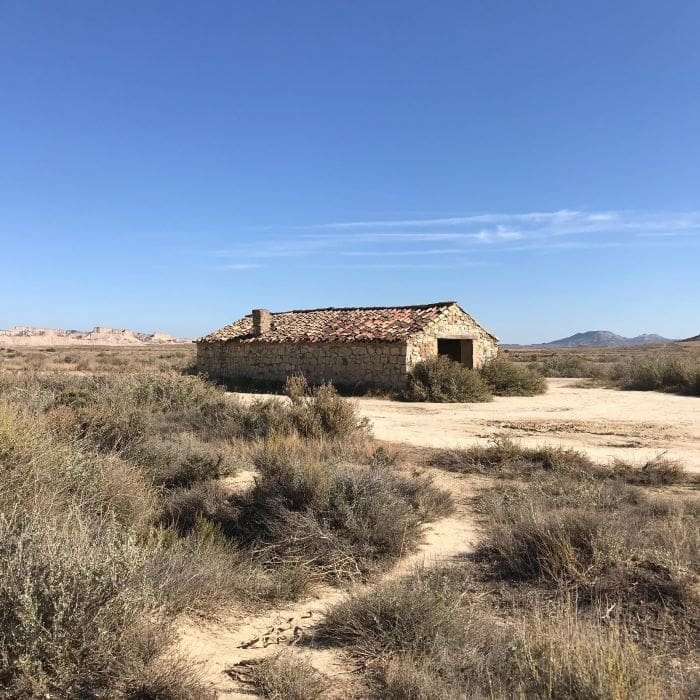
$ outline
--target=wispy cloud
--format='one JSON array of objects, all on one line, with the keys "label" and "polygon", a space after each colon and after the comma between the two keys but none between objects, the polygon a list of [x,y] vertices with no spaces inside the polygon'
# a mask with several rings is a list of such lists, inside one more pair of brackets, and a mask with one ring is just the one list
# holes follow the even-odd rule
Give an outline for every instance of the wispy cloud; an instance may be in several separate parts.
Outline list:
[{"label": "wispy cloud", "polygon": [[242,270],[253,269],[262,267],[262,265],[258,263],[244,262],[239,263],[228,263],[220,265],[214,266],[214,270],[215,269],[226,271]]},{"label": "wispy cloud", "polygon": [[[427,218],[375,219],[305,225],[288,225],[248,243],[229,249],[211,251],[210,255],[223,261],[218,270],[244,270],[272,264],[275,259],[298,258],[294,266],[309,266],[319,261],[336,266],[339,259],[362,258],[354,267],[398,268],[411,266],[474,265],[483,264],[483,259],[493,260],[493,254],[514,252],[553,253],[606,247],[610,248],[644,246],[644,239],[656,238],[668,245],[687,245],[700,239],[700,212],[653,213],[621,210],[588,211],[575,209],[560,209],[549,212],[491,213]],[[428,257],[429,261],[419,262],[421,256]]]}]

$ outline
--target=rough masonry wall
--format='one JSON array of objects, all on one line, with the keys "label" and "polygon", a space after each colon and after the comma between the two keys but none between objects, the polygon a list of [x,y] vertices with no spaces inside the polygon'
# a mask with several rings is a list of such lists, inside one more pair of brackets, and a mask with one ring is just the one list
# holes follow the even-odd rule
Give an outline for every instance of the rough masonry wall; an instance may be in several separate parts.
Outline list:
[{"label": "rough masonry wall", "polygon": [[347,385],[366,384],[387,387],[402,387],[406,379],[406,343],[400,343],[247,343],[219,341],[197,343],[197,365],[199,370],[217,378],[283,381],[294,373],[303,372],[311,384],[326,381]]},{"label": "rough masonry wall", "polygon": [[406,360],[407,362],[406,371],[410,371],[413,366],[420,361],[428,359],[437,355],[437,338],[460,336],[473,339],[473,359],[475,368],[481,367],[488,360],[496,356],[498,352],[498,342],[469,316],[455,305],[446,308],[445,312],[428,326],[422,333],[413,336],[408,344]]}]

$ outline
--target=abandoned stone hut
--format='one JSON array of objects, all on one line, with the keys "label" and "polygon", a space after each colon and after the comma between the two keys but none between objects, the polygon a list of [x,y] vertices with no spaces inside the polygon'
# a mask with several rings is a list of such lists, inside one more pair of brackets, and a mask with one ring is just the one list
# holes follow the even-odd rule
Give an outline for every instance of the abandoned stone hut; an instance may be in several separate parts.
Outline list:
[{"label": "abandoned stone hut", "polygon": [[440,302],[426,305],[359,308],[332,308],[279,312],[257,309],[239,320],[196,341],[198,370],[212,377],[232,380],[281,382],[294,373],[303,373],[311,383],[329,381],[342,386],[366,385],[399,388],[405,384],[408,373],[417,362],[439,355],[445,355],[471,368],[478,367],[497,354],[498,339],[485,329],[455,302]]}]

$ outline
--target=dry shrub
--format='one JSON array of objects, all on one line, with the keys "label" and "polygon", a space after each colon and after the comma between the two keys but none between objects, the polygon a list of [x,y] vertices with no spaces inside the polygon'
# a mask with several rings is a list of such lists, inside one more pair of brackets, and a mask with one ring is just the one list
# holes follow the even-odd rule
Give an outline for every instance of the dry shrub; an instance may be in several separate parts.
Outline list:
[{"label": "dry shrub", "polygon": [[497,396],[531,396],[545,393],[547,389],[547,383],[543,375],[534,369],[524,364],[511,362],[503,358],[497,357],[487,362],[478,370],[480,375],[489,387],[491,392]]},{"label": "dry shrub", "polygon": [[503,478],[511,478],[530,475],[534,471],[561,472],[569,473],[576,472],[590,472],[593,468],[593,464],[585,454],[572,449],[548,446],[531,448],[525,447],[506,437],[498,437],[486,446],[474,446],[462,449],[439,449],[431,451],[428,458],[429,465],[463,473],[476,473]]},{"label": "dry shrub", "polygon": [[236,469],[229,457],[229,450],[206,443],[189,434],[179,434],[166,439],[157,437],[147,438],[131,451],[130,459],[141,466],[146,477],[150,479],[154,485],[161,486],[169,489],[177,487],[188,487],[200,481],[204,481],[232,473]]},{"label": "dry shrub", "polygon": [[589,514],[577,511],[557,511],[550,514],[533,513],[531,518],[525,518],[495,526],[491,531],[488,540],[489,553],[496,557],[501,575],[513,579],[544,579],[560,585],[575,584],[591,585],[591,576],[599,572],[602,562],[598,560],[602,553],[599,548],[600,530],[602,523],[598,514]]},{"label": "dry shrub", "polygon": [[659,676],[660,668],[620,627],[597,624],[581,618],[570,607],[564,607],[552,613],[539,611],[522,620],[514,630],[514,645],[511,660],[513,679],[502,679],[503,686],[524,697],[588,699],[593,698],[625,699],[663,697],[669,688]]},{"label": "dry shrub", "polygon": [[700,360],[697,356],[683,359],[662,356],[649,359],[643,359],[635,358],[616,365],[611,374],[611,378],[624,389],[639,390],[653,390],[700,396]]},{"label": "dry shrub", "polygon": [[606,376],[606,370],[598,363],[586,360],[580,356],[566,354],[562,355],[556,355],[547,358],[541,362],[534,363],[534,369],[546,377],[587,378],[598,378]]},{"label": "dry shrub", "polygon": [[535,600],[531,611],[523,615],[503,614],[480,592],[467,567],[455,566],[430,570],[418,569],[404,579],[388,582],[371,591],[357,594],[331,608],[320,630],[322,640],[342,646],[364,661],[374,660],[374,679],[378,697],[431,699],[470,697],[618,698],[657,697],[663,686],[659,666],[622,630],[580,616],[571,602],[545,607]]},{"label": "dry shrub", "polygon": [[527,478],[538,472],[566,475],[573,479],[616,480],[629,484],[655,486],[687,483],[692,480],[680,462],[660,455],[638,467],[621,460],[616,460],[608,466],[595,465],[585,453],[569,448],[547,446],[525,447],[507,437],[498,437],[485,446],[478,445],[467,448],[445,449],[434,449],[429,452],[427,462],[431,466],[462,473],[475,473],[504,479]]},{"label": "dry shrub", "polygon": [[477,371],[469,369],[445,356],[439,355],[434,358],[417,363],[409,374],[406,388],[402,395],[404,399],[410,401],[451,402],[481,402],[490,401],[492,396],[488,385]]},{"label": "dry shrub", "polygon": [[125,525],[143,527],[155,518],[155,495],[139,470],[114,455],[99,455],[84,449],[84,445],[75,440],[65,441],[59,439],[42,420],[29,414],[23,409],[7,404],[0,404],[0,468],[3,472],[3,482],[0,486],[0,511],[9,512],[15,508],[35,509],[37,503],[45,513],[60,513],[76,505],[98,514],[109,512]]},{"label": "dry shrub", "polygon": [[694,583],[700,559],[699,510],[696,502],[681,498],[648,500],[636,488],[616,482],[573,481],[565,476],[554,475],[525,488],[507,487],[486,494],[479,505],[490,521],[489,532],[476,553],[501,580],[522,580],[541,587],[576,591],[580,604],[593,605],[615,604],[619,618],[633,620],[651,636],[665,636],[669,644],[687,647],[700,620],[698,613],[700,601]]},{"label": "dry shrub", "polygon": [[107,522],[97,525],[86,524],[76,515],[60,520],[42,521],[39,516],[5,517],[0,517],[0,630],[0,666],[3,670],[0,683],[14,697],[78,696],[110,691],[115,695],[124,692],[169,638],[167,623],[158,613],[162,603],[154,589],[142,576],[149,551],[123,536],[120,528]]},{"label": "dry shrub", "polygon": [[428,478],[405,478],[389,467],[370,466],[320,459],[318,444],[310,450],[300,440],[276,438],[260,443],[251,457],[261,473],[252,490],[229,500],[237,515],[221,526],[231,537],[259,554],[264,561],[279,566],[288,564],[310,568],[327,580],[337,581],[361,576],[374,567],[399,556],[414,547],[420,537],[422,523],[448,512],[451,507],[449,496],[432,486]]},{"label": "dry shrub", "polygon": [[286,388],[292,403],[290,414],[295,431],[300,435],[307,438],[317,438],[324,437],[336,439],[365,438],[369,436],[369,423],[367,419],[359,417],[355,403],[340,397],[332,384],[326,383],[312,389],[309,395],[304,396],[303,392],[309,393],[304,378],[297,376],[288,381]]},{"label": "dry shrub", "polygon": [[229,502],[229,494],[217,480],[208,480],[197,483],[190,487],[173,489],[166,497],[163,504],[160,521],[163,526],[170,527],[182,534],[190,533],[200,519],[205,519],[211,522],[224,525],[236,519],[236,512]]},{"label": "dry shrub", "polygon": [[306,657],[288,651],[264,658],[246,667],[247,682],[255,688],[263,697],[272,700],[315,700],[325,697],[330,685],[329,681],[314,668]]},{"label": "dry shrub", "polygon": [[629,464],[622,460],[614,460],[611,466],[614,475],[631,484],[650,486],[664,486],[683,483],[688,480],[688,475],[680,462],[660,455],[637,467]]}]

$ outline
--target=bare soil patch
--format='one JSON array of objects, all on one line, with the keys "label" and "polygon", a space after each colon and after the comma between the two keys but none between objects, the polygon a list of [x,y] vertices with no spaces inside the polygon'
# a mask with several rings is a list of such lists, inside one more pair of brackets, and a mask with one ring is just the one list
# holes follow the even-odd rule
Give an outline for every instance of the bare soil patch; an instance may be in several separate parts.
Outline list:
[{"label": "bare soil patch", "polygon": [[[306,658],[316,670],[331,681],[328,698],[362,698],[368,695],[359,671],[343,652],[314,642],[315,631],[328,609],[348,596],[351,590],[363,590],[363,585],[346,590],[338,587],[325,586],[316,588],[313,597],[255,614],[245,609],[228,610],[220,619],[209,623],[196,618],[185,620],[180,627],[180,649],[201,668],[204,679],[221,698],[251,698],[251,691],[243,681],[247,664],[287,650]],[[475,476],[465,477],[438,469],[426,468],[434,480],[435,485],[450,492],[455,502],[455,511],[452,515],[425,526],[424,539],[417,551],[403,558],[390,570],[374,581],[373,586],[403,576],[419,565],[438,565],[472,552],[477,543],[479,528],[469,505],[477,489],[487,481]]]},{"label": "bare soil patch", "polygon": [[700,471],[700,401],[695,397],[674,395],[655,392],[633,392],[599,387],[581,388],[573,379],[548,379],[548,394],[531,397],[497,397],[493,402],[477,404],[412,404],[372,398],[357,399],[361,414],[371,420],[375,437],[381,440],[429,447],[466,447],[476,444],[486,444],[497,434],[513,437],[530,447],[546,444],[574,448],[582,451],[598,462],[605,462],[616,458],[642,462],[663,452],[683,462],[689,471]]}]

